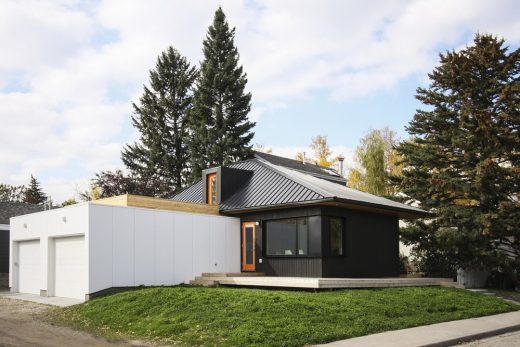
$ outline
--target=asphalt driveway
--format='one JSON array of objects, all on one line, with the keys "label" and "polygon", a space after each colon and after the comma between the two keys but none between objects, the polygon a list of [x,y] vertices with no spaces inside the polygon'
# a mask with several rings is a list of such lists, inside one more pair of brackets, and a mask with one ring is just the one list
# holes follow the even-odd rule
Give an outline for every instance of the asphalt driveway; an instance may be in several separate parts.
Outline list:
[{"label": "asphalt driveway", "polygon": [[48,306],[25,301],[2,298],[0,298],[0,346],[43,346],[41,347],[70,346],[82,347],[91,346],[149,346],[138,341],[110,341],[87,333],[74,330],[70,328],[52,325],[43,321],[40,316],[51,308]]}]

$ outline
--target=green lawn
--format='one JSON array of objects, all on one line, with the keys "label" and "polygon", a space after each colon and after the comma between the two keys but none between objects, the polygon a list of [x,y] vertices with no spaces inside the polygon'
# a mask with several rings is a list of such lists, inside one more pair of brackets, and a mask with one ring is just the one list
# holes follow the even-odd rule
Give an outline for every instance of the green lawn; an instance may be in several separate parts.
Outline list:
[{"label": "green lawn", "polygon": [[301,346],[307,343],[326,342],[390,330],[518,310],[520,307],[496,298],[458,289],[426,287],[328,291],[316,293],[312,292],[234,288],[211,288],[179,286],[136,289],[96,299],[80,305],[53,311],[51,318],[56,322],[82,328],[108,336],[124,336],[180,345],[229,346]]}]

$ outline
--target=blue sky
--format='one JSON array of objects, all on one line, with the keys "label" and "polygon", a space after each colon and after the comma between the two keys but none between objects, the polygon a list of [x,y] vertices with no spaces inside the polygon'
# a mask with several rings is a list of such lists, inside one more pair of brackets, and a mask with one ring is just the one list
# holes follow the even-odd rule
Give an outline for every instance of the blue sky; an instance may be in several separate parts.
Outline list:
[{"label": "blue sky", "polygon": [[89,180],[96,172],[123,167],[119,157],[123,145],[136,139],[137,135],[130,122],[131,102],[137,100],[159,53],[172,44],[195,65],[201,60],[201,44],[216,7],[221,4],[231,25],[236,27],[236,41],[244,68],[249,78],[248,89],[253,93],[253,108],[250,116],[257,124],[254,142],[272,148],[274,153],[291,157],[298,151],[307,151],[311,138],[319,134],[327,136],[335,154],[345,154],[348,168],[355,166],[352,153],[361,138],[369,129],[389,126],[403,139],[407,137],[404,128],[420,105],[414,98],[416,87],[428,84],[427,75],[438,62],[438,52],[450,49],[459,49],[470,43],[475,32],[493,33],[505,38],[510,46],[518,48],[520,41],[520,10],[514,0],[485,1],[481,0],[398,1],[278,1],[274,0],[222,1],[174,1],[164,0],[142,1],[106,0],[89,1],[61,0],[16,1],[4,0],[0,8],[0,111],[0,159],[0,183],[24,184],[33,173],[56,202],[60,202],[87,188]]}]

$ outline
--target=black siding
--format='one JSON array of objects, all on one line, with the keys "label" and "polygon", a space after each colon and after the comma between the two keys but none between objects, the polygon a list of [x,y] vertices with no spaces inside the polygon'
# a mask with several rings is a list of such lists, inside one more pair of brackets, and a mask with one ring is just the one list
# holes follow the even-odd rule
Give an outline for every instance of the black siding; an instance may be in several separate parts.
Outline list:
[{"label": "black siding", "polygon": [[8,273],[9,271],[9,231],[1,230],[0,231],[0,273]]},{"label": "black siding", "polygon": [[[256,272],[263,272],[270,276],[321,277],[343,278],[378,277],[399,277],[399,264],[398,217],[380,214],[376,214],[325,206],[313,206],[315,207],[284,209],[241,215],[242,222],[253,221],[260,222],[257,227],[256,248],[257,252],[256,267]],[[265,242],[264,235],[265,221],[278,219],[309,216],[309,257],[274,257],[265,255]],[[330,256],[329,252],[330,246],[329,217],[340,217],[344,220],[343,245],[344,254],[340,256]]]},{"label": "black siding", "polygon": [[[394,216],[361,212],[358,211],[323,207],[323,215],[343,218],[345,230],[343,235],[344,249],[344,256],[330,257],[324,253],[323,264],[323,277],[399,277],[399,234],[398,217]],[[328,225],[323,228],[324,250],[328,248],[328,243],[330,238]],[[325,225],[328,217],[323,218]]]}]

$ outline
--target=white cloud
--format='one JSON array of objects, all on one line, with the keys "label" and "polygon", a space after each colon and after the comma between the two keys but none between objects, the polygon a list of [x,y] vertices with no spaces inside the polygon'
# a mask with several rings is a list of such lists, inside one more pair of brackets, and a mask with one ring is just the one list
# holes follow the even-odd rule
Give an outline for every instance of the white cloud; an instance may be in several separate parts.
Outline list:
[{"label": "white cloud", "polygon": [[[201,43],[216,7],[221,3],[231,24],[237,27],[236,41],[249,82],[248,87],[253,93],[253,120],[259,121],[263,112],[283,107],[292,101],[312,97],[314,92],[324,90],[334,99],[343,100],[395,87],[399,81],[412,75],[423,75],[435,65],[439,46],[458,47],[476,31],[496,33],[517,44],[520,39],[520,23],[515,1],[372,1],[368,2],[340,1],[317,2],[309,0],[242,2],[228,0],[216,2],[199,1],[181,2],[163,0],[145,1],[103,0],[98,2],[60,1],[4,1],[0,9],[0,122],[1,156],[0,182],[22,184],[34,173],[57,202],[75,194],[75,185],[86,187],[87,179],[100,170],[112,169],[121,165],[119,157],[121,146],[137,136],[129,128],[132,101],[137,100],[159,53],[172,44],[195,64],[201,59]],[[293,157],[301,147],[275,147],[275,153]],[[333,147],[336,152],[344,151],[347,167],[352,157],[352,149]]]}]

